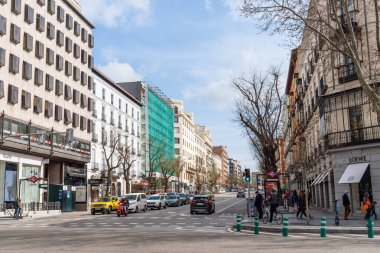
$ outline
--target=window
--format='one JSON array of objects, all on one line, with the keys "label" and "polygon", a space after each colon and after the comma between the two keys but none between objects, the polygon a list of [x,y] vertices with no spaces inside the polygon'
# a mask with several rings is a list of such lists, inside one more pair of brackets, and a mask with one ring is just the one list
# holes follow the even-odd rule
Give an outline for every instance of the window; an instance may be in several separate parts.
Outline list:
[{"label": "window", "polygon": [[83,130],[87,129],[87,119],[85,117],[81,116],[80,119],[80,129]]},{"label": "window", "polygon": [[63,82],[62,82],[58,80],[56,80],[55,85],[55,93],[58,97],[59,96],[63,95]]},{"label": "window", "polygon": [[47,8],[49,13],[53,15],[54,13],[55,15],[55,0],[48,0],[48,4]]},{"label": "window", "polygon": [[59,30],[57,30],[57,42],[56,40],[57,45],[61,47],[62,46],[64,45],[64,36],[63,32],[62,32]]},{"label": "window", "polygon": [[110,119],[111,123],[111,125],[114,125],[114,122],[113,111],[111,111]]},{"label": "window", "polygon": [[81,40],[85,43],[87,42],[88,38],[88,33],[86,29],[84,28],[82,28]]},{"label": "window", "polygon": [[174,118],[174,122],[177,123],[179,122],[178,117],[179,116],[175,116]]},{"label": "window", "polygon": [[66,124],[70,124],[72,121],[71,113],[70,110],[66,109],[64,111],[64,123]]},{"label": "window", "polygon": [[66,84],[65,87],[65,100],[71,100],[72,98],[72,91],[70,86]]},{"label": "window", "polygon": [[26,23],[32,24],[34,21],[34,12],[33,8],[26,4],[25,7],[24,19]]},{"label": "window", "polygon": [[93,81],[93,78],[90,76],[88,76],[88,88],[89,90],[93,90],[94,92],[95,95],[95,89],[94,85],[95,85]]},{"label": "window", "polygon": [[35,56],[40,59],[42,59],[44,56],[44,44],[38,41],[36,41],[36,45]]},{"label": "window", "polygon": [[69,31],[70,30],[73,28],[73,17],[68,14],[66,14],[66,27]]},{"label": "window", "polygon": [[4,82],[0,80],[0,99],[4,97]]},{"label": "window", "polygon": [[62,107],[61,107],[57,105],[55,105],[55,114],[54,119],[57,121],[61,121],[62,119],[62,114],[63,110]]},{"label": "window", "polygon": [[73,117],[72,126],[75,128],[79,126],[79,115],[77,113],[73,113]]},{"label": "window", "polygon": [[32,77],[32,65],[24,61],[23,64],[23,79],[28,80],[30,80]]},{"label": "window", "polygon": [[180,131],[179,127],[175,127],[174,130],[175,133],[180,133]]},{"label": "window", "polygon": [[72,74],[72,63],[68,62],[70,61],[65,61],[65,72],[66,76],[71,76]]},{"label": "window", "polygon": [[66,44],[65,48],[67,53],[71,53],[73,49],[73,45],[72,40],[68,37],[66,37]]},{"label": "window", "polygon": [[8,103],[13,104],[13,105],[18,103],[18,88],[14,86],[9,84],[8,87]]},{"label": "window", "polygon": [[80,24],[76,21],[74,23],[74,33],[76,36],[80,36],[80,32],[81,28]]},{"label": "window", "polygon": [[87,72],[86,74],[83,70],[81,73],[81,83],[83,86],[87,85],[88,79]]},{"label": "window", "polygon": [[92,111],[94,106],[95,101],[94,103],[93,101],[89,96],[88,98],[87,105],[88,111]]},{"label": "window", "polygon": [[23,47],[25,51],[30,52],[33,50],[33,37],[27,33],[25,32],[24,34]]},{"label": "window", "polygon": [[50,102],[46,100],[45,101],[45,114],[44,112],[45,117],[49,118],[53,116],[53,104]]},{"label": "window", "polygon": [[119,99],[119,109],[121,109],[121,99]]},{"label": "window", "polygon": [[114,102],[114,96],[115,95],[111,94],[111,102],[112,106]]},{"label": "window", "polygon": [[35,68],[34,79],[34,84],[38,86],[41,86],[43,83],[43,71],[37,68]]},{"label": "window", "polygon": [[57,54],[56,57],[56,68],[58,71],[62,71],[64,67],[63,64],[63,57]]},{"label": "window", "polygon": [[19,15],[21,12],[21,0],[11,0],[11,9],[14,14]]},{"label": "window", "polygon": [[132,106],[132,117],[134,117],[134,108]]},{"label": "window", "polygon": [[80,49],[79,45],[75,44],[74,45],[74,56],[76,59],[80,58],[80,52],[81,54]]},{"label": "window", "polygon": [[10,54],[9,57],[9,71],[15,74],[19,73],[19,57],[16,56],[12,54]]},{"label": "window", "polygon": [[83,94],[81,94],[81,95],[81,106],[82,108],[86,108],[87,106],[87,101],[88,103],[87,96]]},{"label": "window", "polygon": [[45,0],[37,0],[37,2],[40,6],[44,6],[45,4]]},{"label": "window", "polygon": [[0,0],[0,4],[4,5],[5,4],[7,3],[7,0]]},{"label": "window", "polygon": [[36,28],[38,31],[43,32],[45,29],[45,18],[39,14],[37,14],[36,21]]},{"label": "window", "polygon": [[81,62],[84,64],[86,64],[88,60],[88,55],[86,51],[82,49],[81,52]]},{"label": "window", "polygon": [[22,93],[22,104],[21,106],[22,108],[27,110],[27,109],[31,108],[31,93],[27,92],[23,90]]},{"label": "window", "polygon": [[64,22],[65,14],[65,13],[64,9],[60,6],[58,6],[57,11],[57,19],[60,23]]},{"label": "window", "polygon": [[78,68],[74,66],[73,71],[73,80],[78,81],[80,80],[80,72],[79,68]]},{"label": "window", "polygon": [[102,90],[102,99],[105,100],[106,92],[104,88]]},{"label": "window", "polygon": [[88,66],[89,68],[93,68],[94,60],[93,56],[89,55],[88,58]]},{"label": "window", "polygon": [[175,149],[175,155],[180,155],[180,150],[179,149]]},{"label": "window", "polygon": [[46,63],[49,65],[53,65],[54,63],[54,51],[48,48],[46,50]]},{"label": "window", "polygon": [[128,105],[127,103],[125,109],[126,107],[125,112],[126,113],[128,114]]},{"label": "window", "polygon": [[80,101],[80,92],[75,89],[73,89],[73,102],[74,104],[78,104]]},{"label": "window", "polygon": [[10,38],[11,42],[13,42],[15,44],[19,44],[20,42],[21,32],[19,27],[13,24],[11,24],[11,33]]},{"label": "window", "polygon": [[0,36],[2,36],[6,34],[7,20],[7,19],[0,15]]},{"label": "window", "polygon": [[41,113],[42,111],[42,98],[38,97],[39,96],[34,96],[33,108],[33,112],[37,114]]},{"label": "window", "polygon": [[94,124],[93,123],[91,119],[88,119],[87,122],[87,131],[88,133],[92,133],[93,131]]},{"label": "window", "polygon": [[54,88],[54,77],[48,74],[46,74],[45,81],[45,89],[48,91],[52,91]]},{"label": "window", "polygon": [[4,49],[0,47],[0,67],[3,67],[5,64],[5,49]]},{"label": "window", "polygon": [[180,144],[180,139],[179,138],[175,138],[175,144]]},{"label": "window", "polygon": [[47,37],[51,40],[53,40],[55,37],[55,26],[52,24],[48,22],[47,23]]},{"label": "window", "polygon": [[88,43],[90,48],[94,48],[94,39],[93,35],[89,34],[89,43]]}]

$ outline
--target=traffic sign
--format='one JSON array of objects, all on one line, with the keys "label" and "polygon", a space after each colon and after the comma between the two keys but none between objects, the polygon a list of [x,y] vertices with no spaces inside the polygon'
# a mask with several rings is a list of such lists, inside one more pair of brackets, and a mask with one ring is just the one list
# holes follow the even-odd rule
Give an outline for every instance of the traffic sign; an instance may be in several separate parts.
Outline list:
[{"label": "traffic sign", "polygon": [[39,181],[41,179],[39,178],[34,175],[32,176],[28,179],[28,180],[34,184],[35,183]]}]

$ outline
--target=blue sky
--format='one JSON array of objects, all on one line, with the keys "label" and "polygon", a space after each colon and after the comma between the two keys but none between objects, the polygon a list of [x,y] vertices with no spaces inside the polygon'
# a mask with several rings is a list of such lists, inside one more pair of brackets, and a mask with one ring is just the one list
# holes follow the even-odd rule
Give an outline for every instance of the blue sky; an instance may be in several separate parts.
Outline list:
[{"label": "blue sky", "polygon": [[235,92],[231,84],[234,77],[255,69],[263,71],[271,64],[281,64],[285,76],[288,64],[289,50],[280,46],[281,38],[257,33],[253,21],[242,18],[238,11],[241,0],[77,0],[81,5],[82,11],[96,27],[95,32],[95,65],[117,82],[141,80],[159,87],[168,97],[182,99],[185,103],[185,110],[194,113],[196,123],[207,126],[212,132],[214,145],[226,145],[230,156],[240,161],[243,167],[255,169],[255,164],[247,140],[242,137],[241,130],[233,120]]}]

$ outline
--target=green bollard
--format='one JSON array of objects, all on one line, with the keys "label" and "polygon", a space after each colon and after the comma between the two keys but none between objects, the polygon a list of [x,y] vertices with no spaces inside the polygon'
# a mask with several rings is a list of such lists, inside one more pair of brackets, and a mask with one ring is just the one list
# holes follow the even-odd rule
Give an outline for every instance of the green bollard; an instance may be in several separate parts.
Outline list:
[{"label": "green bollard", "polygon": [[326,220],[325,216],[324,218],[323,216],[321,219],[321,224],[320,233],[321,237],[326,237],[327,235]]},{"label": "green bollard", "polygon": [[237,222],[236,229],[237,227],[237,232],[241,232],[242,228],[241,221],[241,215],[239,214],[237,214],[236,219],[237,217]]},{"label": "green bollard", "polygon": [[374,222],[370,219],[367,220],[368,234],[368,238],[374,238],[374,228],[373,230]]},{"label": "green bollard", "polygon": [[255,217],[254,228],[254,234],[258,235],[259,233],[259,218],[257,217]]},{"label": "green bollard", "polygon": [[288,235],[288,217],[284,217],[283,222],[283,228],[282,235],[285,237],[289,236]]}]

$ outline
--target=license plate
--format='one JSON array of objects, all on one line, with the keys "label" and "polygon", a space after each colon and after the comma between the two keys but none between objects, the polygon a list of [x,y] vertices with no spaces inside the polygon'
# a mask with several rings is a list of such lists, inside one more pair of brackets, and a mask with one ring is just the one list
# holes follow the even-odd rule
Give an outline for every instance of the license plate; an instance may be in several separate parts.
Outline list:
[{"label": "license plate", "polygon": [[96,208],[93,210],[98,211],[103,210],[100,208]]},{"label": "license plate", "polygon": [[204,204],[202,203],[197,203],[197,205],[202,206]]}]

